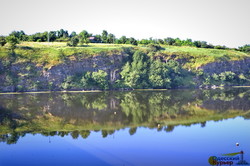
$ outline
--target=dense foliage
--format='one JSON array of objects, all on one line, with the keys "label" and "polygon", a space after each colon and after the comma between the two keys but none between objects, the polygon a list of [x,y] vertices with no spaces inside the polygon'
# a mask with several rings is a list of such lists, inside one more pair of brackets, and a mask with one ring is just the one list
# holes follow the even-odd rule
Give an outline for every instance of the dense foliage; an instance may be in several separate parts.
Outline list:
[{"label": "dense foliage", "polygon": [[0,36],[0,46],[4,46],[7,42],[5,37],[4,36]]},{"label": "dense foliage", "polygon": [[247,53],[250,53],[250,44],[246,45],[245,45],[241,47],[239,47],[239,50]]},{"label": "dense foliage", "polygon": [[[179,38],[173,38],[169,37],[161,39],[153,39],[153,38],[137,40],[135,38],[131,37],[121,36],[120,38],[116,38],[114,34],[110,33],[109,33],[105,30],[103,30],[101,34],[98,34],[94,35],[90,33],[85,30],[81,31],[78,35],[74,30],[70,35],[67,30],[61,29],[56,31],[51,31],[39,32],[31,35],[27,35],[24,31],[14,31],[9,34],[9,36],[14,36],[19,39],[18,40],[22,41],[43,42],[71,42],[67,45],[75,47],[78,43],[77,41],[77,44],[72,44],[72,40],[70,39],[77,37],[79,41],[80,44],[97,43],[102,43],[125,44],[130,44],[135,45],[142,44],[140,45],[157,44],[173,46],[190,46],[199,48],[222,49],[230,49],[225,46],[208,44],[206,41],[194,41],[190,39],[183,40]],[[246,46],[239,47],[239,50],[247,52],[249,52],[249,45],[244,45]]]},{"label": "dense foliage", "polygon": [[109,83],[107,78],[107,74],[106,72],[102,70],[99,70],[95,72],[87,72],[79,75],[71,76],[66,77],[66,78],[62,84],[61,87],[66,90],[71,89],[75,89],[73,88],[79,89],[83,88],[84,89],[100,89],[104,90],[109,89]]},{"label": "dense foliage", "polygon": [[20,43],[19,39],[13,35],[11,35],[7,37],[6,40],[9,44],[11,49],[12,50],[13,50],[17,47],[15,46]]},{"label": "dense foliage", "polygon": [[197,87],[197,82],[200,87],[227,86],[238,85],[248,85],[250,82],[250,78],[249,74],[236,74],[231,71],[227,71],[219,73],[215,73],[209,74],[202,71],[196,71],[188,70],[182,66],[185,66],[178,61],[173,59],[165,60],[155,56],[156,52],[137,50],[132,55],[132,59],[125,62],[120,73],[120,79],[117,79],[115,83],[113,84],[110,83],[108,77],[108,73],[102,70],[94,72],[87,72],[79,75],[71,76],[67,77],[62,85],[62,89],[72,89],[76,88],[91,89],[146,89],[151,88],[155,89],[178,88],[190,88]]},{"label": "dense foliage", "polygon": [[155,60],[152,56],[151,58],[145,53],[140,51],[136,51],[133,56],[133,60],[131,63],[127,62],[123,68],[122,72],[121,73],[122,81],[119,81],[119,84],[123,83],[123,87],[134,88],[136,89],[141,88],[170,88],[185,87],[190,87],[192,83],[188,83],[183,80],[186,80],[193,73],[189,72],[188,72],[180,66],[178,62],[173,60],[170,60],[166,62],[162,62],[159,58]]}]

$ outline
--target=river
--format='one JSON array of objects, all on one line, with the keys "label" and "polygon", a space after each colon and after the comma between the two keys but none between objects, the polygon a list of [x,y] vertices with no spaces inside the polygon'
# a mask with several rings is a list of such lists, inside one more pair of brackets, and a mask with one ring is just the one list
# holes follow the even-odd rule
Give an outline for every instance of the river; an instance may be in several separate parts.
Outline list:
[{"label": "river", "polygon": [[239,163],[250,163],[250,88],[232,88],[228,89],[200,90],[141,90],[120,92],[116,91],[98,92],[59,92],[37,93],[0,94],[0,166],[17,166],[21,165],[28,166],[70,166],[158,166],[203,166],[215,164],[228,165],[235,165]]}]

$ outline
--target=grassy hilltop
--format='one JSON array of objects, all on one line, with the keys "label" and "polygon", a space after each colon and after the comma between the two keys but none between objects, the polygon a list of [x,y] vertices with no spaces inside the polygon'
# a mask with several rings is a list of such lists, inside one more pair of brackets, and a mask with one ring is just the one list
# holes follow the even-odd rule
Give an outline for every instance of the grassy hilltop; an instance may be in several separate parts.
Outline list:
[{"label": "grassy hilltop", "polygon": [[[81,59],[103,54],[102,53],[108,54],[112,54],[116,52],[122,52],[125,47],[137,50],[149,50],[150,48],[145,45],[134,46],[129,44],[108,44],[92,43],[85,45],[74,47],[69,47],[66,42],[23,42],[19,44],[15,50],[16,58],[16,63],[21,62],[30,62],[43,65],[44,64],[50,67],[62,63],[65,58],[69,58],[73,55],[79,55]],[[190,60],[185,66],[195,68],[199,67],[208,63],[219,61],[228,60],[241,60],[245,58],[250,56],[249,54],[231,49],[217,49],[199,48],[188,46],[175,46],[161,45],[162,48],[156,52],[155,56],[159,56],[168,57],[175,56],[175,59],[183,59]],[[12,56],[11,52],[8,47],[8,44],[4,47],[0,47],[0,58],[2,61],[7,60]]]}]

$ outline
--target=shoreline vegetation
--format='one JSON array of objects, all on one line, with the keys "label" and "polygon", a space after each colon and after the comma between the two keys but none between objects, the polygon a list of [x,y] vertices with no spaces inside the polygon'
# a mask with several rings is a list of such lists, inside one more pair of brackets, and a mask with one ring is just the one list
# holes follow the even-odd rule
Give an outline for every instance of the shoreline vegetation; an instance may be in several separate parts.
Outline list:
[{"label": "shoreline vegetation", "polygon": [[224,46],[214,46],[203,41],[193,41],[190,39],[182,40],[178,38],[152,39],[144,39],[138,40],[124,36],[117,38],[112,34],[104,30],[101,35],[96,35],[83,31],[78,34],[74,33],[70,34],[66,30],[62,30],[27,35],[22,31],[15,31],[6,37],[0,36],[0,92],[53,91],[60,91],[119,90],[148,89],[165,89],[188,88],[214,88],[226,86],[250,86],[250,45],[246,45],[238,48],[228,48]]}]

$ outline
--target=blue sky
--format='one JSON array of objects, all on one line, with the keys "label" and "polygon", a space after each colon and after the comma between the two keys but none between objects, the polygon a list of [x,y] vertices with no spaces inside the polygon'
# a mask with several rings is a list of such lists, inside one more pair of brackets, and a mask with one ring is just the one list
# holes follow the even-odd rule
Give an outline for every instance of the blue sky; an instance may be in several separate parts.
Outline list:
[{"label": "blue sky", "polygon": [[75,30],[78,34],[82,29],[94,34],[100,34],[104,29],[118,37],[124,35],[138,39],[151,37],[155,38],[178,37],[182,39],[190,38],[194,40],[203,40],[213,44],[225,45],[229,47],[237,47],[246,44],[250,44],[250,0],[0,0],[0,18],[1,22],[0,31],[0,35],[7,35],[14,30],[23,30],[28,34],[50,30],[58,30],[62,28],[70,32]]}]

